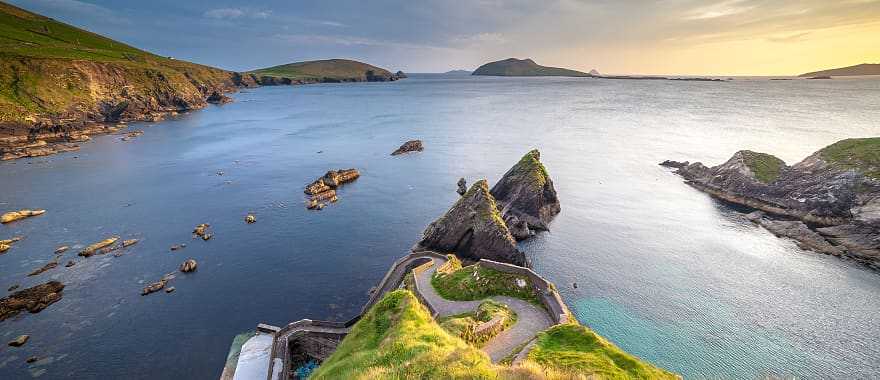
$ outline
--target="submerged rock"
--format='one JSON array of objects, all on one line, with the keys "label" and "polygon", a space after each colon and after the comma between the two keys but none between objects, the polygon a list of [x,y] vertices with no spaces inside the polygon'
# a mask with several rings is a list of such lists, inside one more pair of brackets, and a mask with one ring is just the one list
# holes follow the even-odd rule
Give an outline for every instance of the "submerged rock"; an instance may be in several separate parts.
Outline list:
[{"label": "submerged rock", "polygon": [[67,246],[61,246],[57,248],[56,249],[54,252],[56,254],[61,254],[67,251],[70,248]]},{"label": "submerged rock", "polygon": [[65,265],[65,267],[71,267],[75,265],[75,262],[71,260],[72,261],[68,261]]},{"label": "submerged rock", "polygon": [[428,226],[419,244],[423,247],[442,252],[454,252],[461,257],[474,260],[485,259],[509,263],[522,266],[526,265],[525,255],[517,249],[516,244],[498,210],[494,199],[489,190],[486,180],[480,180],[473,184],[463,197],[458,200],[446,214]]},{"label": "submerged rock", "polygon": [[79,256],[88,257],[92,256],[99,250],[110,246],[115,243],[119,240],[119,236],[114,236],[88,246],[78,253]]},{"label": "submerged rock", "polygon": [[547,224],[561,211],[560,205],[554,185],[540,159],[540,151],[532,150],[523,156],[519,162],[511,168],[491,190],[491,194],[497,201],[502,214],[506,220],[522,221],[526,222],[529,228],[535,230],[548,230]]},{"label": "submerged rock", "polygon": [[196,260],[192,259],[188,259],[183,263],[181,264],[179,270],[182,272],[186,273],[195,271],[197,268],[197,264]]},{"label": "submerged rock", "polygon": [[35,270],[28,274],[29,277],[34,276],[41,274],[58,266],[58,262],[53,260],[49,262],[42,267]]},{"label": "submerged rock", "polygon": [[172,287],[167,287],[165,290],[166,293],[170,293],[175,291],[176,290],[175,287],[171,286]]},{"label": "submerged rock", "polygon": [[171,251],[174,251],[182,249],[186,247],[186,244],[174,244],[176,245],[172,245],[170,248]]},{"label": "submerged rock", "polygon": [[457,193],[462,196],[467,192],[466,182],[465,178],[460,178],[457,183],[458,189],[457,188]]},{"label": "submerged rock", "polygon": [[61,299],[64,285],[57,281],[52,281],[18,291],[4,298],[0,299],[0,322],[16,315],[23,310],[27,310],[31,313],[38,313],[53,303]]},{"label": "submerged rock", "polygon": [[40,215],[44,214],[47,210],[33,210],[26,209],[22,210],[10,212],[5,213],[0,216],[0,223],[6,224],[15,221],[26,218]]},{"label": "submerged rock", "polygon": [[8,341],[8,346],[15,347],[19,347],[24,345],[29,340],[30,336],[28,335],[21,335],[9,342]]},{"label": "submerged rock", "polygon": [[411,152],[420,152],[424,150],[421,140],[410,140],[401,145],[398,149],[391,153],[392,157],[398,155]]}]

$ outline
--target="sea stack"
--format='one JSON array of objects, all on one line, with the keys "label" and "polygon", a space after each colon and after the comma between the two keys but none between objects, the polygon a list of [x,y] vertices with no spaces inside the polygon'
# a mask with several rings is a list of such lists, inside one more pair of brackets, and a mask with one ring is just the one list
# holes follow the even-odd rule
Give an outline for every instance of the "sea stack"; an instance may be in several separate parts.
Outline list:
[{"label": "sea stack", "polygon": [[523,266],[527,264],[525,255],[517,249],[515,241],[502,218],[494,198],[490,192],[486,180],[479,180],[458,200],[446,214],[428,226],[420,243],[422,247],[442,252],[453,252],[465,259],[475,260],[486,259]]},{"label": "sea stack", "polygon": [[544,166],[540,161],[540,151],[532,150],[523,156],[520,161],[507,172],[491,190],[491,195],[497,200],[499,209],[510,230],[520,231],[517,235],[520,239],[528,237],[528,232],[522,233],[524,226],[531,230],[547,230],[549,222],[559,213],[561,209],[555,188]]}]

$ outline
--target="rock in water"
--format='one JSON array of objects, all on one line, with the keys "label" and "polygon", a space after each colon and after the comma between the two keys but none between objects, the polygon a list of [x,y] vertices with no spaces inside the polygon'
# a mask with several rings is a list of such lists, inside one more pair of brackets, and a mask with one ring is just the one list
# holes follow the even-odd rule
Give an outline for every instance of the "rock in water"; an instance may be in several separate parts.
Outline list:
[{"label": "rock in water", "polygon": [[24,345],[29,339],[29,335],[21,335],[16,338],[8,343],[9,346],[15,347],[19,347]]},{"label": "rock in water", "polygon": [[486,180],[480,180],[473,184],[463,197],[458,200],[446,214],[428,226],[420,243],[422,247],[442,252],[454,252],[461,257],[474,260],[485,259],[525,266],[526,262],[525,255],[517,249],[516,244],[501,216],[496,206],[495,200],[489,191]]},{"label": "rock in water", "polygon": [[22,310],[26,310],[32,313],[38,313],[53,303],[61,299],[64,285],[57,281],[52,281],[18,291],[4,298],[0,299],[0,322],[16,315]]},{"label": "rock in water", "polygon": [[60,254],[65,252],[70,248],[67,246],[61,246],[57,248],[56,249],[54,252],[56,254]]},{"label": "rock in water", "polygon": [[457,193],[463,196],[467,191],[466,182],[465,178],[460,178],[457,183],[458,189],[457,188]]},{"label": "rock in water", "polygon": [[540,151],[532,150],[523,156],[521,160],[508,171],[491,190],[491,194],[497,201],[502,214],[505,220],[510,220],[513,216],[518,221],[525,221],[530,229],[539,230],[548,230],[547,224],[562,210],[552,181],[540,160]]},{"label": "rock in water", "polygon": [[151,283],[147,286],[143,288],[141,295],[146,295],[162,290],[165,286],[167,282],[167,280],[163,279],[157,282]]},{"label": "rock in water", "polygon": [[30,210],[26,209],[24,210],[9,212],[5,213],[0,216],[0,223],[6,224],[14,221],[30,217],[35,216],[41,215],[47,211],[43,210]]},{"label": "rock in water", "polygon": [[209,234],[208,229],[210,225],[206,223],[203,223],[198,225],[194,228],[193,233],[194,237],[202,237],[205,241],[204,237]]},{"label": "rock in water", "polygon": [[131,239],[127,240],[124,240],[121,247],[126,248],[133,245],[138,243],[139,241],[139,239]]},{"label": "rock in water", "polygon": [[391,155],[394,156],[410,152],[420,152],[424,150],[421,140],[410,140],[401,145],[398,149],[394,151]]},{"label": "rock in water", "polygon": [[245,218],[245,220],[247,224],[251,224],[256,222],[256,219],[255,215],[251,214],[248,214]]},{"label": "rock in water", "polygon": [[111,237],[106,239],[88,246],[78,253],[79,256],[88,257],[92,256],[99,250],[109,246],[113,244],[120,239],[117,237]]},{"label": "rock in water", "polygon": [[214,104],[223,104],[232,102],[231,98],[217,91],[213,91],[206,99],[206,102]]},{"label": "rock in water", "polygon": [[180,267],[180,271],[186,273],[195,271],[197,267],[197,262],[193,259],[189,259],[182,263]]}]

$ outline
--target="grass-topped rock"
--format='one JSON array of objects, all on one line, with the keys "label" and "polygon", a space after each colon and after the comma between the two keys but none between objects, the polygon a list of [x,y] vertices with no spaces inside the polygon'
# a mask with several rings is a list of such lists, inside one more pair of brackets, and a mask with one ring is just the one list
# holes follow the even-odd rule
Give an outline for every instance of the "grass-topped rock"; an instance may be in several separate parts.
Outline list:
[{"label": "grass-topped rock", "polygon": [[538,296],[527,277],[515,274],[503,272],[477,264],[463,267],[458,259],[450,255],[448,261],[437,269],[432,280],[432,285],[439,295],[447,299],[461,301],[480,300],[495,296],[507,296],[522,299],[541,306]]},{"label": "grass-topped rock", "polygon": [[586,327],[576,324],[564,324],[555,326],[539,334],[537,343],[527,356],[529,360],[544,367],[590,376],[589,378],[608,379],[679,379],[679,376],[651,365],[625,352]]},{"label": "grass-topped rock", "polygon": [[441,252],[453,252],[460,257],[474,260],[485,259],[525,266],[526,262],[525,255],[517,249],[515,241],[502,218],[494,198],[490,192],[486,180],[480,180],[473,184],[469,190],[441,217],[428,226],[419,244],[425,248]]},{"label": "grass-topped rock", "polygon": [[328,59],[324,60],[297,62],[255,70],[250,73],[260,78],[261,82],[270,82],[274,80],[287,80],[286,84],[293,83],[328,83],[351,82],[376,82],[393,81],[399,79],[398,75],[392,73],[388,70],[361,62],[344,59]]},{"label": "grass-topped rock", "polygon": [[[677,168],[676,172],[686,179],[688,184],[723,200],[766,212],[770,218],[799,219],[816,232],[803,228],[793,238],[806,247],[823,246],[822,252],[837,252],[880,270],[880,137],[841,140],[822,149],[790,167],[772,155],[745,150],[738,152],[727,162],[713,167],[707,167],[699,162],[693,163],[667,161],[664,165]],[[765,225],[773,225],[773,220],[767,219]]]},{"label": "grass-topped rock", "polygon": [[517,316],[515,312],[505,305],[491,300],[486,300],[478,306],[476,310],[472,312],[446,317],[438,321],[443,328],[452,335],[456,336],[477,347],[481,347],[489,340],[508,328],[516,322]]},{"label": "grass-topped rock", "polygon": [[856,170],[873,179],[880,180],[880,138],[875,137],[873,138],[858,138],[842,140],[820,150],[819,154],[821,158],[833,165],[847,170],[851,169]]},{"label": "grass-topped rock", "polygon": [[547,230],[547,225],[561,210],[559,200],[552,181],[546,169],[540,160],[540,151],[532,150],[524,155],[495,185],[491,191],[492,196],[497,200],[504,219],[512,231],[522,231],[523,227],[527,228],[524,236],[518,233],[516,237],[523,238],[528,237],[528,229],[539,230]]}]

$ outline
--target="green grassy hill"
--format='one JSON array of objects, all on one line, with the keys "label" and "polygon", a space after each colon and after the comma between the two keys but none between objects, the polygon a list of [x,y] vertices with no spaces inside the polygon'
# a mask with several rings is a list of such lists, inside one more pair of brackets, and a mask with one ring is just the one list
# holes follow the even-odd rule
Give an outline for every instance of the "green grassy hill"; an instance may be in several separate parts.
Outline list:
[{"label": "green grassy hill", "polygon": [[38,133],[43,129],[76,128],[84,122],[140,119],[153,112],[180,111],[205,106],[205,97],[213,91],[228,91],[236,85],[237,74],[228,71],[159,56],[110,39],[4,3],[0,2],[0,138],[25,133]]},{"label": "green grassy hill", "polygon": [[432,319],[430,314],[410,291],[398,290],[388,294],[364,315],[333,353],[312,375],[310,379],[561,379],[676,379],[676,375],[655,367],[624,352],[585,327],[575,324],[559,325],[540,334],[536,347],[521,366],[493,365],[485,353],[448,332]]},{"label": "green grassy hill", "polygon": [[539,65],[531,59],[527,59],[521,60],[513,58],[492,62],[483,65],[476,69],[472,75],[495,76],[558,76],[581,77],[590,77],[590,74],[574,70]]},{"label": "green grassy hill", "polygon": [[342,59],[330,59],[326,60],[309,61],[292,63],[255,70],[250,73],[260,77],[266,77],[281,78],[303,83],[334,82],[392,81],[398,79],[396,75],[385,69],[357,61]]}]

